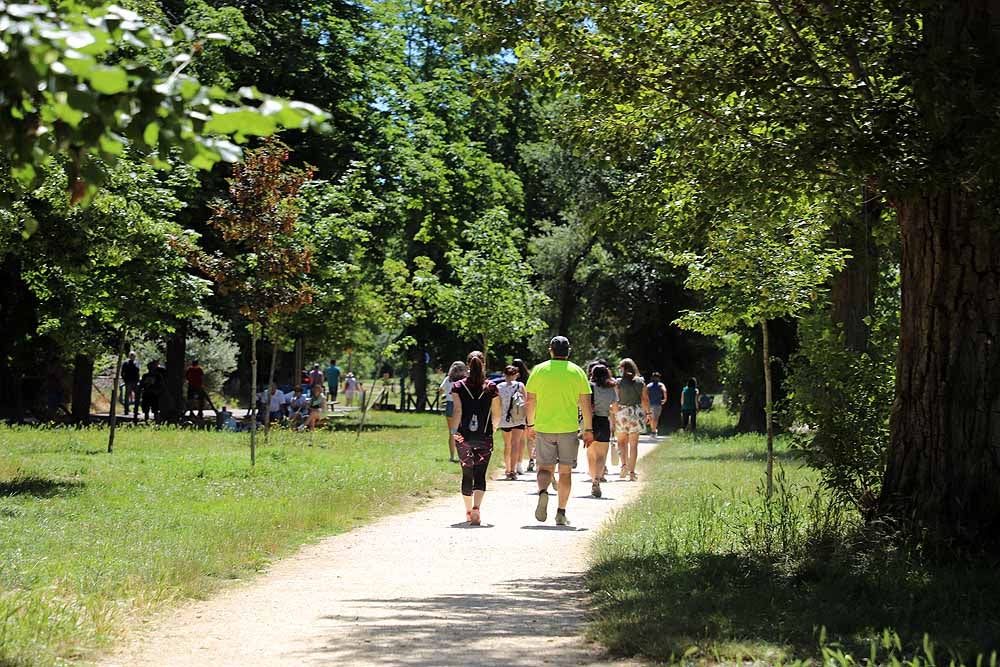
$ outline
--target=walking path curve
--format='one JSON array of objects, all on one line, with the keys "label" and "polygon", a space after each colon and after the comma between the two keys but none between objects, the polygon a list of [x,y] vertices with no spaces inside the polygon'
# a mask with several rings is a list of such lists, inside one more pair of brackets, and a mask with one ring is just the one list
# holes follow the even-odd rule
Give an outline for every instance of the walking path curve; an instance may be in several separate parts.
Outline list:
[{"label": "walking path curve", "polygon": [[[106,666],[206,666],[359,665],[437,667],[456,665],[629,665],[608,659],[600,648],[581,638],[588,611],[583,576],[588,564],[588,544],[604,520],[636,496],[640,486],[609,474],[602,499],[592,499],[582,450],[567,512],[572,528],[554,526],[555,497],[550,499],[548,523],[540,524],[532,517],[536,501],[534,474],[526,474],[517,481],[491,481],[483,507],[483,527],[469,527],[464,521],[456,471],[456,493],[433,501],[411,513],[387,517],[365,527],[320,541],[273,565],[265,574],[206,601],[191,602],[154,620],[102,664]],[[639,455],[651,449],[654,441],[643,436]]]}]

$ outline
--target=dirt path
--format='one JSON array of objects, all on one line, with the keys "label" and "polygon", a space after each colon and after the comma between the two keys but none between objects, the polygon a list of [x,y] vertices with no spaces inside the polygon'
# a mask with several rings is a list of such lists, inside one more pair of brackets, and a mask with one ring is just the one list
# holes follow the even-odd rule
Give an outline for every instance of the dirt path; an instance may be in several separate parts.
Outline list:
[{"label": "dirt path", "polygon": [[[541,525],[532,517],[536,501],[534,475],[529,473],[516,482],[492,481],[483,505],[483,527],[467,527],[459,494],[432,501],[418,511],[385,518],[369,526],[304,547],[298,554],[274,564],[264,575],[206,601],[190,603],[154,622],[103,663],[106,667],[129,665],[241,665],[386,665],[439,667],[453,665],[609,665],[601,651],[581,638],[588,605],[582,579],[588,560],[588,544],[609,514],[636,496],[640,486],[609,475],[602,499],[592,499],[582,457],[567,512],[573,526],[568,528],[554,526],[555,498],[551,499],[549,521]],[[640,447],[640,455],[653,446],[645,437]]]}]

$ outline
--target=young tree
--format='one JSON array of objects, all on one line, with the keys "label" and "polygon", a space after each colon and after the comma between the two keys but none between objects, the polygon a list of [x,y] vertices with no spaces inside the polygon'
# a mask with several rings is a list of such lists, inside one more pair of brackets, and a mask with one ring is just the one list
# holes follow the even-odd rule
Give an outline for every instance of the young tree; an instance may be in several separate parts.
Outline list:
[{"label": "young tree", "polygon": [[270,139],[260,148],[248,151],[244,161],[234,167],[229,183],[229,199],[214,204],[211,225],[218,230],[227,246],[228,256],[201,257],[200,264],[216,282],[221,295],[228,296],[238,303],[241,314],[249,320],[251,344],[251,393],[250,400],[251,432],[250,445],[252,466],[256,459],[256,440],[257,344],[263,335],[264,327],[281,315],[295,311],[312,300],[312,291],[303,277],[310,271],[311,251],[301,240],[295,226],[300,212],[298,199],[299,191],[312,174],[311,167],[304,170],[288,168],[289,150],[278,140]]},{"label": "young tree", "polygon": [[448,252],[447,259],[457,282],[440,286],[433,300],[436,320],[461,335],[481,342],[483,354],[487,356],[491,344],[503,344],[523,340],[547,326],[538,313],[549,302],[548,297],[532,286],[526,263],[515,245],[521,233],[512,227],[508,214],[503,209],[493,209],[482,216],[462,234],[469,248]]},{"label": "young tree", "polygon": [[705,251],[701,254],[690,253],[680,257],[688,265],[689,275],[685,285],[703,293],[709,309],[698,312],[687,312],[677,322],[680,326],[715,335],[729,333],[738,325],[759,326],[762,334],[765,382],[765,405],[767,429],[767,493],[769,498],[773,490],[773,408],[770,345],[768,321],[796,316],[809,307],[822,287],[844,262],[844,252],[827,247],[825,224],[816,218],[817,212],[804,202],[787,202],[793,206],[769,214],[731,210],[729,220],[715,229],[708,238]]}]

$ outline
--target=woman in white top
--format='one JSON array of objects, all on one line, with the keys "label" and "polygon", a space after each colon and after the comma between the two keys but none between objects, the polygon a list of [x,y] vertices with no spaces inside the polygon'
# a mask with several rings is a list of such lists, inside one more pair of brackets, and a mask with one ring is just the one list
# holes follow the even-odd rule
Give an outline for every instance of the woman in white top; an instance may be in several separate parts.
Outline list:
[{"label": "woman in white top", "polygon": [[353,406],[353,401],[355,394],[358,390],[359,383],[353,373],[354,372],[348,372],[344,382],[344,392],[347,406]]},{"label": "woman in white top", "polygon": [[451,432],[451,419],[454,414],[454,396],[452,392],[452,388],[455,383],[466,378],[467,374],[467,367],[465,363],[461,361],[456,361],[451,364],[448,372],[439,388],[444,404],[444,412],[449,435],[449,442],[450,462],[460,462],[456,455],[456,448],[454,436]]},{"label": "woman in white top", "polygon": [[517,366],[510,365],[505,368],[504,375],[504,381],[496,385],[499,392],[501,411],[500,428],[503,434],[505,446],[505,456],[506,480],[517,480],[519,472],[517,468],[523,454],[525,429],[526,425],[526,413],[524,407],[526,400],[525,386],[517,379],[520,372]]}]

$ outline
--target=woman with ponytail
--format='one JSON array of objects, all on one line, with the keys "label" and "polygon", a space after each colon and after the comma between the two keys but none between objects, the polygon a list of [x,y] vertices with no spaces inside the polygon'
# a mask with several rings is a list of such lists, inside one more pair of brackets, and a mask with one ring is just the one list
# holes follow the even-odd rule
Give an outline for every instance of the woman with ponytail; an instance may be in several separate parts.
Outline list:
[{"label": "woman with ponytail", "polygon": [[631,358],[622,358],[618,370],[622,374],[617,383],[619,407],[615,415],[615,425],[621,461],[620,476],[623,480],[626,476],[632,481],[636,481],[637,477],[635,470],[637,458],[639,436],[650,413],[650,406],[648,392],[644,379],[639,373],[637,366]]},{"label": "woman with ponytail", "polygon": [[462,493],[467,519],[471,525],[481,525],[480,509],[486,489],[486,478],[493,447],[494,432],[501,422],[501,405],[497,387],[485,377],[485,359],[482,352],[474,351],[467,358],[468,376],[452,386],[454,409],[451,425],[451,432],[454,436],[462,471]]}]

